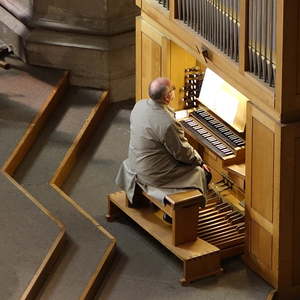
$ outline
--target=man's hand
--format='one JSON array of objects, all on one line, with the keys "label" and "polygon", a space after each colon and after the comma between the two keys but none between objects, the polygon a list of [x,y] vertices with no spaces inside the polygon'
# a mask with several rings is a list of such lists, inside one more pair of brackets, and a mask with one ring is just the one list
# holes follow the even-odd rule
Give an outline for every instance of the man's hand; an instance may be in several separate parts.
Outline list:
[{"label": "man's hand", "polygon": [[209,168],[206,164],[202,164],[202,167],[205,172],[206,179],[207,185],[209,184],[212,178],[212,176],[211,172]]},{"label": "man's hand", "polygon": [[208,166],[204,163],[202,166],[203,169],[210,173],[211,172]]}]

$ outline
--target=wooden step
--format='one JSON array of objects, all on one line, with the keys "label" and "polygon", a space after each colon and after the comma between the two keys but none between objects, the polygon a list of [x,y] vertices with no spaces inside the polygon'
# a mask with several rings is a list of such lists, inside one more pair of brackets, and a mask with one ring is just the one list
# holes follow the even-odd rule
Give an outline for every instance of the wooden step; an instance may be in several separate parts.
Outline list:
[{"label": "wooden step", "polygon": [[[18,142],[34,117],[52,100],[59,92],[67,76],[63,71],[32,67],[24,64],[19,59],[11,57],[6,60],[11,64],[12,68],[6,71],[1,71],[0,89],[1,93],[1,104],[4,109],[0,110],[0,127],[6,130],[0,130],[0,140],[5,141],[0,148],[0,165],[4,165],[0,174],[0,186],[1,196],[0,220],[5,225],[1,227],[1,236],[4,247],[0,247],[1,251],[3,273],[6,280],[2,280],[1,295],[2,299],[33,299],[39,292],[57,260],[65,250],[65,228],[63,224],[41,205],[39,201],[12,179],[5,166],[14,165],[13,158],[16,153],[13,149],[18,145],[19,150],[24,149],[25,144],[21,146]],[[20,152],[17,156],[16,163],[22,156]]]},{"label": "wooden step", "polygon": [[53,265],[64,249],[65,231],[63,224],[53,217],[48,211],[41,207],[37,201],[11,180],[4,173],[0,172],[0,189],[1,193],[0,212],[1,258],[1,272],[6,279],[3,278],[1,286],[1,299],[32,299],[40,289]]},{"label": "wooden step", "polygon": [[163,222],[161,218],[154,214],[152,208],[148,206],[141,208],[131,208],[126,205],[126,194],[123,192],[118,192],[108,195],[109,213],[107,216],[108,220],[112,220],[122,211],[138,224],[146,231],[179,258],[183,263],[183,277],[181,280],[182,284],[187,284],[197,279],[220,273],[221,271],[219,249],[199,238],[196,241],[174,246],[172,242],[172,235],[171,226]]},{"label": "wooden step", "polygon": [[[103,92],[92,89],[70,87],[64,96],[63,101],[54,104],[48,115],[47,109],[43,110],[36,121],[26,133],[26,137],[31,136],[31,131],[36,131],[35,126],[40,129],[28,140],[24,138],[24,143],[30,145],[30,151],[29,147],[22,151],[21,160],[18,150],[5,168],[14,173],[14,178],[32,193],[46,207],[56,215],[65,225],[68,237],[68,248],[63,258],[57,266],[56,271],[48,278],[47,283],[40,293],[43,298],[56,299],[90,299],[97,291],[101,279],[99,275],[115,245],[111,245],[111,239],[100,231],[97,225],[90,220],[68,197],[64,197],[59,191],[49,184],[49,182],[67,151],[72,144],[73,140],[87,121],[90,112],[98,103]],[[17,159],[18,163],[11,168],[11,164]],[[51,117],[44,118],[45,113],[48,117],[51,111]],[[80,277],[77,271],[80,270]]]}]

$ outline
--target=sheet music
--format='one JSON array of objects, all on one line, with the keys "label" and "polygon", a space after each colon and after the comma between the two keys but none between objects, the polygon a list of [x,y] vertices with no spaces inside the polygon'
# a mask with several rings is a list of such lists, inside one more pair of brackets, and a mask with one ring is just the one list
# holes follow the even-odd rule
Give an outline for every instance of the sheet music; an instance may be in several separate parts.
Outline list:
[{"label": "sheet music", "polygon": [[246,104],[248,100],[247,98],[229,84],[211,70],[207,68],[205,74],[201,90],[199,97],[199,101],[226,122],[239,132],[244,132],[246,123]]}]

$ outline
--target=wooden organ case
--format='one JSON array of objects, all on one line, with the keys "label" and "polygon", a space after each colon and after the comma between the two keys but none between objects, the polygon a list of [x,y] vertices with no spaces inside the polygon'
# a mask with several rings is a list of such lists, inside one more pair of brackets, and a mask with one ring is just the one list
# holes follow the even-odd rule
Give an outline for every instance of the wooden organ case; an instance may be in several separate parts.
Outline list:
[{"label": "wooden organ case", "polygon": [[[237,163],[230,163],[231,158],[220,155],[202,143],[196,143],[208,164],[213,166],[215,183],[221,180],[223,171],[239,186],[235,195],[239,202],[243,197],[240,189],[245,187],[245,237],[244,262],[275,288],[269,299],[300,299],[300,265],[298,255],[300,251],[299,235],[300,231],[300,208],[298,194],[300,171],[299,153],[300,145],[300,71],[299,50],[300,22],[298,17],[300,10],[300,1],[284,0],[236,0],[230,1],[208,0],[170,0],[166,1],[152,0],[136,0],[136,4],[141,8],[141,16],[137,18],[136,35],[136,100],[147,97],[147,86],[150,80],[158,76],[168,76],[178,88],[184,85],[184,69],[197,65],[204,71],[208,67],[248,98],[246,118],[246,145],[240,153],[233,148],[229,147],[237,157]],[[171,105],[175,111],[185,108],[178,93],[177,97]],[[245,154],[245,168],[241,167]],[[219,134],[212,133],[213,138],[218,138]],[[197,122],[193,115],[193,121]]]},{"label": "wooden organ case", "polygon": [[[207,207],[199,211],[199,223],[198,232],[200,238],[218,247],[222,258],[243,253],[245,236],[245,222],[244,213],[245,191],[245,145],[244,132],[246,120],[246,109],[247,99],[213,72],[209,69],[207,69],[204,76],[200,93],[197,99],[194,93],[191,97],[194,105],[198,103],[196,107],[181,111],[175,113],[185,132],[187,137],[200,154],[204,160],[210,167],[213,177],[208,198]],[[192,101],[186,102],[186,97],[183,97],[186,105]],[[195,80],[192,85],[198,84]],[[187,114],[185,117],[180,116]]]}]

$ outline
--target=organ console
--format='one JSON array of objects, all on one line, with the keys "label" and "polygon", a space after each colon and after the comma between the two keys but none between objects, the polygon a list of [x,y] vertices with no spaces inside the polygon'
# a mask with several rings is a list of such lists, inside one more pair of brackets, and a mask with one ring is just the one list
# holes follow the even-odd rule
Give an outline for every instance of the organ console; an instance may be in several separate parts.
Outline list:
[{"label": "organ console", "polygon": [[[243,202],[245,197],[245,143],[246,105],[247,99],[208,68],[200,81],[192,82],[197,92],[193,96],[189,93],[189,103],[193,100],[198,104],[193,107],[187,106],[186,114],[174,114],[182,126],[187,137],[209,165],[212,171],[213,177],[209,199],[206,207],[199,211],[198,230],[198,237],[220,248],[222,257],[239,254],[243,252],[245,236],[245,222]],[[198,78],[201,74],[188,74],[189,78]],[[184,87],[184,91],[190,91],[190,87]]]}]

